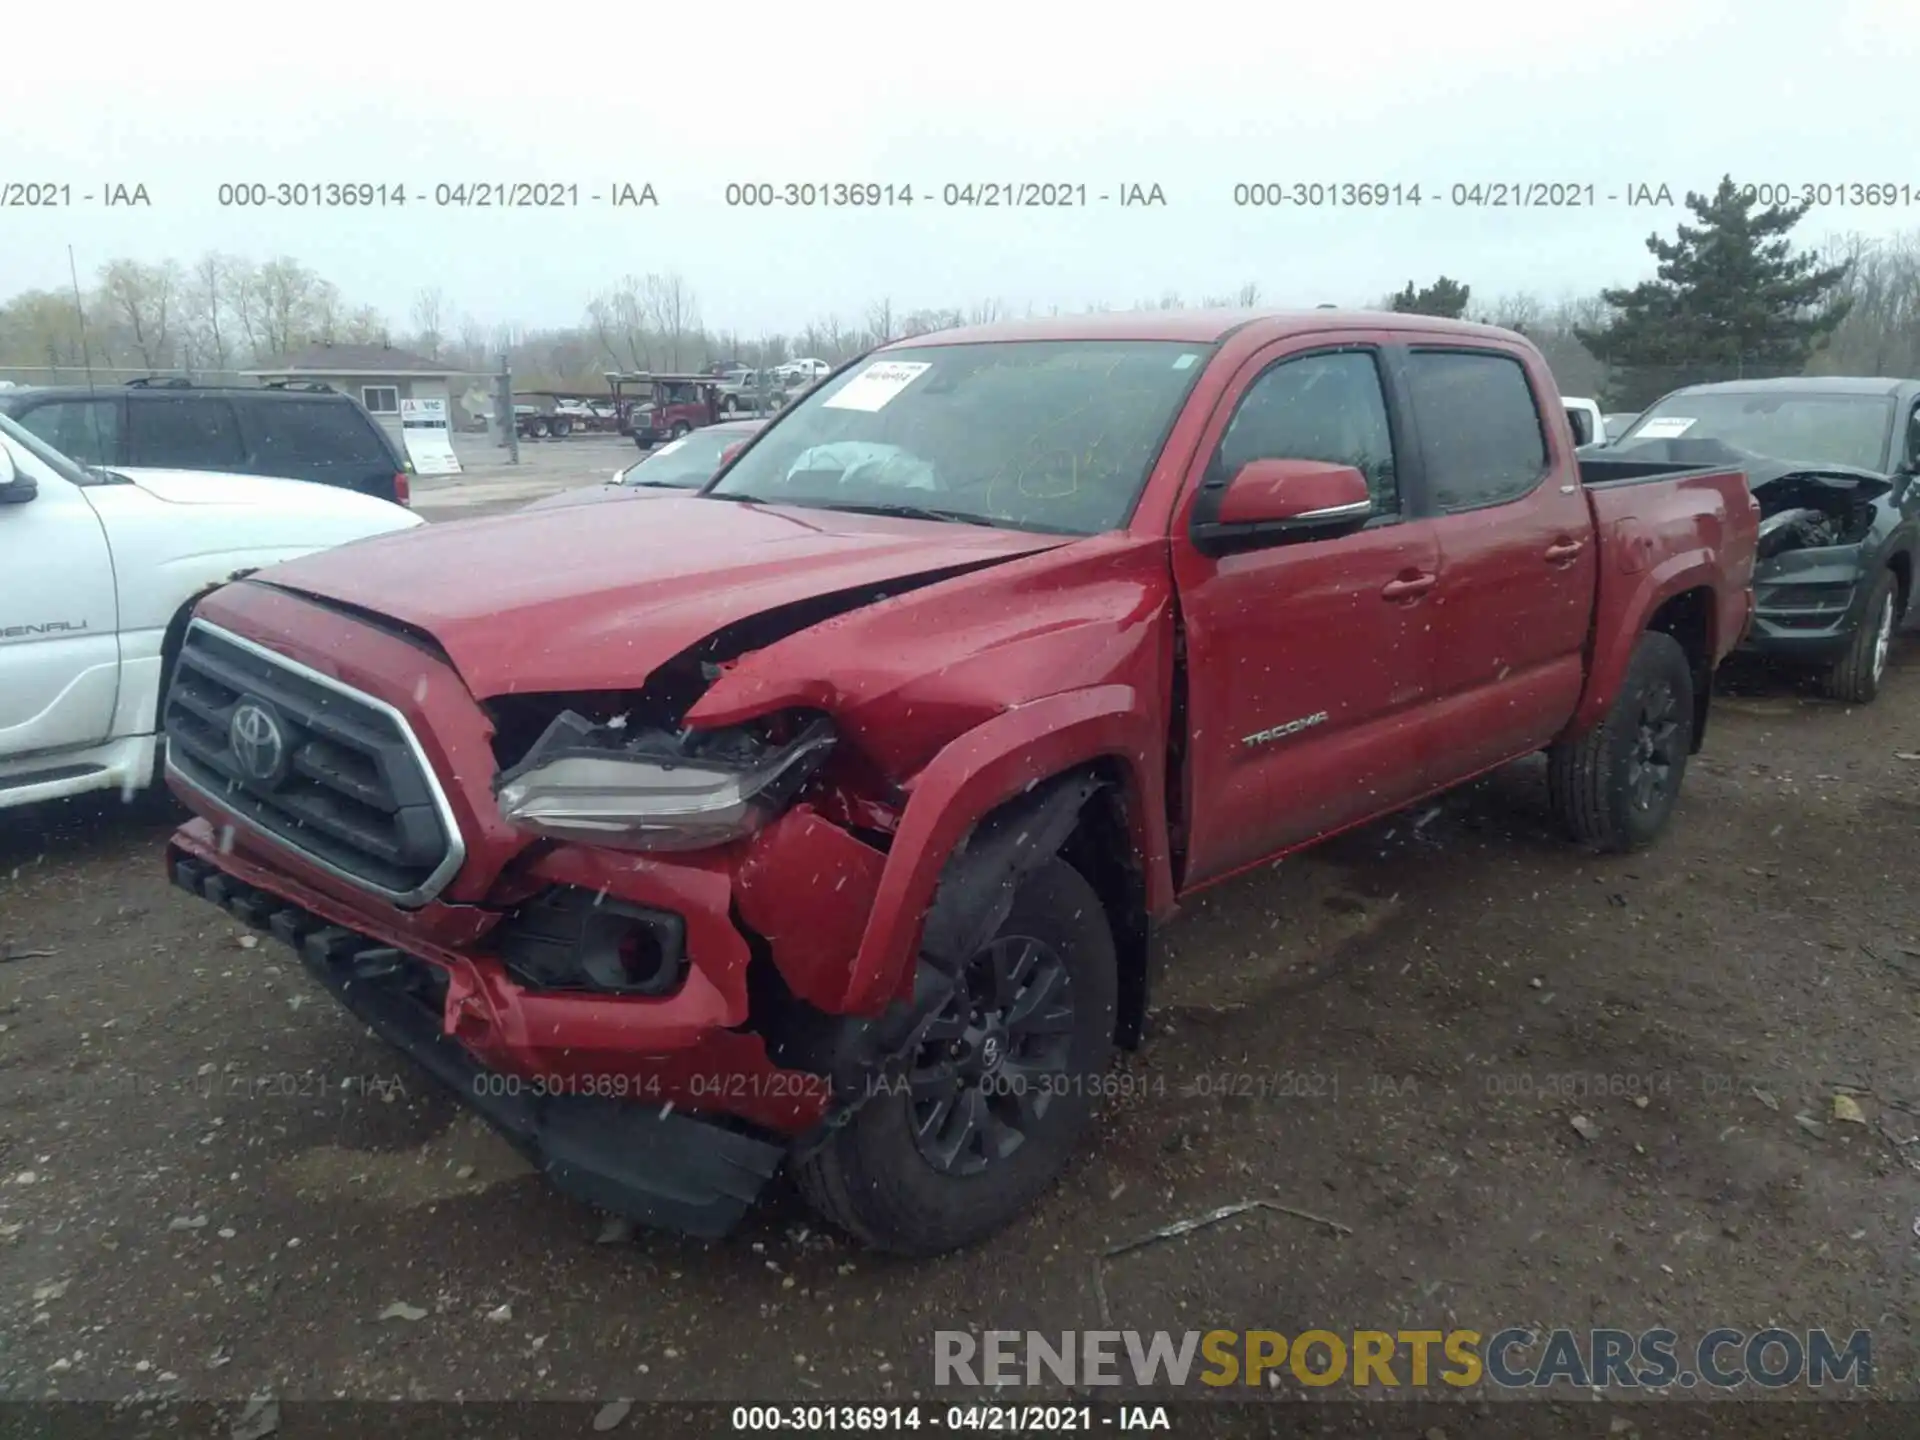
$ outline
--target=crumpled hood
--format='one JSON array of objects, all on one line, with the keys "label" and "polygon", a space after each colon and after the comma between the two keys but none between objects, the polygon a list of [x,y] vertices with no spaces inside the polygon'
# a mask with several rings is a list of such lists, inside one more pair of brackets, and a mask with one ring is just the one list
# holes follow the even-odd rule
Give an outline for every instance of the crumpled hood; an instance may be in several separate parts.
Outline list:
[{"label": "crumpled hood", "polygon": [[[1649,440],[1628,440],[1613,449],[1614,453],[1669,462],[1742,469],[1747,473],[1749,490],[1765,504],[1771,499],[1784,503],[1794,503],[1785,492],[1792,489],[1822,488],[1847,494],[1863,502],[1892,491],[1894,481],[1880,472],[1847,466],[1781,459],[1742,450],[1718,440],[1672,437]],[[1762,498],[1763,490],[1774,492]]]},{"label": "crumpled hood", "polygon": [[1060,546],[1066,539],[952,523],[902,520],[669,495],[648,504],[587,504],[430,525],[335,552],[324,552],[260,571],[255,580],[384,615],[434,637],[478,699],[505,693],[638,688],[657,667],[715,631],[779,606],[947,570],[977,567]]}]

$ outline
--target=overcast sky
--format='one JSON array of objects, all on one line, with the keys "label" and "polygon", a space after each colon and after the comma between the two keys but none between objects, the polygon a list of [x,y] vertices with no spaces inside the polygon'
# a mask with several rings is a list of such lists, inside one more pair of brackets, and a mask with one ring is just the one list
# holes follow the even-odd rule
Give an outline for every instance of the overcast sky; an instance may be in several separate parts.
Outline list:
[{"label": "overcast sky", "polygon": [[[1908,185],[1908,206],[1815,211],[1800,235],[1920,229],[1920,149],[1912,91],[1920,60],[1912,7],[1885,0],[1629,0],[1604,6],[1521,3],[1053,5],[877,5],[855,0],[445,9],[434,17],[393,5],[201,4],[80,13],[33,5],[10,17],[0,109],[0,180],[70,183],[68,209],[0,209],[0,292],[66,284],[69,243],[85,280],[109,257],[189,260],[211,247],[260,259],[289,253],[402,323],[423,285],[484,323],[577,324],[588,297],[628,274],[677,271],[691,283],[707,325],[753,335],[833,313],[854,323],[882,296],[900,310],[1000,299],[1016,309],[1222,292],[1256,280],[1271,303],[1365,303],[1397,285],[1449,273],[1485,296],[1526,289],[1550,298],[1648,276],[1647,233],[1670,232],[1683,210],[1627,206],[1628,186],[1710,189],[1724,171],[1745,182]],[[222,209],[221,184],[346,181],[404,185],[405,207],[368,211]],[[871,181],[912,187],[916,203],[882,210],[728,208],[727,182]],[[1235,207],[1236,183],[1374,181],[1421,187],[1423,204],[1368,210]],[[579,206],[526,212],[436,207],[437,186],[496,181],[577,184]],[[945,186],[998,181],[1084,183],[1090,203],[1063,211],[942,205]],[[1499,182],[1593,184],[1596,208],[1495,210],[1450,204],[1452,186]],[[113,182],[146,186],[150,208],[107,209],[79,198]],[[658,207],[618,210],[589,196],[651,183]],[[1097,196],[1160,185],[1165,207],[1125,208]]]}]

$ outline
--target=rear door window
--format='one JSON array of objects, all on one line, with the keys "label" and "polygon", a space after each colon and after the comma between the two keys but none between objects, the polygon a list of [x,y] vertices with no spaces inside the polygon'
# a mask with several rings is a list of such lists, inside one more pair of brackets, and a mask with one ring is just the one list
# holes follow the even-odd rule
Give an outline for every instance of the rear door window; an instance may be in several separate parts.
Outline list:
[{"label": "rear door window", "polygon": [[128,400],[129,464],[140,467],[216,470],[240,470],[245,464],[246,454],[231,404],[221,397],[142,397]]},{"label": "rear door window", "polygon": [[1431,494],[1441,512],[1456,512],[1514,501],[1532,491],[1546,472],[1547,452],[1541,418],[1524,368],[1517,359],[1491,352],[1414,350],[1408,358],[1407,380]]},{"label": "rear door window", "polygon": [[349,466],[358,469],[392,468],[391,458],[371,422],[350,404],[318,399],[279,399],[247,402],[247,427],[252,443],[255,469],[266,475],[319,467]]}]

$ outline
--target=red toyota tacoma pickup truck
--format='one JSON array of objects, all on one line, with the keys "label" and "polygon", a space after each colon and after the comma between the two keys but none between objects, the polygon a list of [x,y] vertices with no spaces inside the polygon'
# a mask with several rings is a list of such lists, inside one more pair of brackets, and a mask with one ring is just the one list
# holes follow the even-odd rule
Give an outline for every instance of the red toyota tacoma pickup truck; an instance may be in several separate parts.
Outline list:
[{"label": "red toyota tacoma pickup truck", "polygon": [[1319,312],[1102,315],[955,331],[894,344],[844,368],[761,432],[699,493],[430,526],[262,570],[205,598],[172,660],[166,715],[171,785],[197,815],[169,841],[175,881],[289,943],[345,1006],[461,1094],[569,1194],[655,1226],[723,1235],[784,1164],[817,1210],[869,1245],[930,1254],[985,1237],[1039,1197],[1082,1137],[1115,1048],[1139,1045],[1148,1007],[1151,935],[1203,886],[1542,749],[1555,812],[1575,840],[1624,850],[1661,831],[1704,730],[1714,668],[1748,627],[1758,514],[1740,471],[1574,458],[1574,440],[1543,357],[1515,333],[1419,316]]}]

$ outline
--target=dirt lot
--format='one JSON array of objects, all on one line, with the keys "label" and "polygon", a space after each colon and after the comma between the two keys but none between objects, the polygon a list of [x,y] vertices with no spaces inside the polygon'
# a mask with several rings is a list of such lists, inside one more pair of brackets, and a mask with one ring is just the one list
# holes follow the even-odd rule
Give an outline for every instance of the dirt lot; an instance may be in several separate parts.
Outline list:
[{"label": "dirt lot", "polygon": [[[1261,1195],[1350,1226],[1351,1235],[1261,1212],[1105,1263],[1103,1292],[1116,1329],[1580,1326],[1871,1328],[1879,1389],[1915,1393],[1913,1315],[1920,1207],[1920,904],[1913,886],[1920,793],[1920,646],[1909,640],[1879,704],[1851,711],[1770,680],[1725,698],[1671,834],[1646,855],[1598,861],[1550,838],[1538,765],[1526,765],[1212,893],[1170,932],[1153,1040],[1125,1069],[1135,1093],[1109,1107],[1102,1140],[1030,1218],[984,1249],[932,1263],[891,1262],[856,1251],[780,1194],[727,1243],[606,1238],[600,1217],[562,1200],[310,986],[290,957],[165,884],[157,860],[173,814],[165,802],[75,804],[8,816],[0,833],[0,1379],[0,1397],[244,1396],[898,1399],[929,1391],[935,1328],[1091,1329],[1102,1324],[1092,1261],[1104,1248],[1224,1203]],[[1845,1087],[1866,1123],[1836,1123],[1833,1096]]]}]

